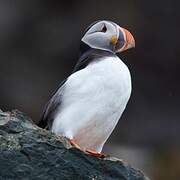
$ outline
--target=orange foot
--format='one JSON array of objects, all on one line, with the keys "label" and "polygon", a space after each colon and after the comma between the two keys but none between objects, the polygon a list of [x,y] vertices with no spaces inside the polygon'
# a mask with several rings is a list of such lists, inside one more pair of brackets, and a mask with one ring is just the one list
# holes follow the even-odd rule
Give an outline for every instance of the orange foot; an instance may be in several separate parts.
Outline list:
[{"label": "orange foot", "polygon": [[81,151],[83,151],[85,153],[95,157],[98,158],[102,159],[106,157],[105,155],[91,150],[85,150],[85,151],[72,139],[68,140],[70,141],[70,144]]},{"label": "orange foot", "polygon": [[82,149],[73,139],[71,139],[69,140],[71,145],[78,149],[82,151],[85,151],[83,150]]},{"label": "orange foot", "polygon": [[86,152],[92,156],[94,156],[94,157],[102,159],[106,157],[104,154],[99,153],[95,151],[90,150],[86,150]]}]

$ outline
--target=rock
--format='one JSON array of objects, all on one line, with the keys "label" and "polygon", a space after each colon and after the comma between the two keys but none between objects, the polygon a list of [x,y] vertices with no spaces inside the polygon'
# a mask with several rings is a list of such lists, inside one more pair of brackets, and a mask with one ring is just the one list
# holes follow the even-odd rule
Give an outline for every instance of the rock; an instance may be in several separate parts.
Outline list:
[{"label": "rock", "polygon": [[75,180],[143,180],[149,179],[143,175],[139,170],[136,170],[122,161],[115,158],[98,159],[86,154],[71,146],[67,139],[63,137],[58,137],[51,133],[36,126],[28,116],[16,110],[9,112],[0,112],[0,179],[5,180]]}]

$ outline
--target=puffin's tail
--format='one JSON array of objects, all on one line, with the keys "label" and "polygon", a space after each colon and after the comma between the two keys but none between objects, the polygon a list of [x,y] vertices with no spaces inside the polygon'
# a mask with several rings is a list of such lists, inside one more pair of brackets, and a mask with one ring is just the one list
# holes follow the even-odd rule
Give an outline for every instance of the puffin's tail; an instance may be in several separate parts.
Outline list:
[{"label": "puffin's tail", "polygon": [[41,119],[38,123],[37,126],[38,126],[44,129],[48,129],[47,121],[42,118]]}]

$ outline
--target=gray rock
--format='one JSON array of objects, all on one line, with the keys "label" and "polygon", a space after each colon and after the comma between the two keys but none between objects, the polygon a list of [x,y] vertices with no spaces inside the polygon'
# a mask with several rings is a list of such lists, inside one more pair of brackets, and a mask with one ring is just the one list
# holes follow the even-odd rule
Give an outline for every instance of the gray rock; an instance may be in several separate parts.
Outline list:
[{"label": "gray rock", "polygon": [[139,170],[136,170],[129,165],[115,158],[98,159],[82,152],[77,149],[72,147],[66,138],[56,136],[53,134],[36,126],[28,116],[16,110],[9,112],[0,112],[0,180],[63,180],[133,180],[148,180]]}]

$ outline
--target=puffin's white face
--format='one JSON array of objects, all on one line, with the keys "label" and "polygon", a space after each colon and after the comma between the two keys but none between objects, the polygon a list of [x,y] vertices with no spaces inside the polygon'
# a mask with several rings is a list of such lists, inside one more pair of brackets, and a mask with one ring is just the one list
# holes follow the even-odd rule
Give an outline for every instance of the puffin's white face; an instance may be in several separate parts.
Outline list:
[{"label": "puffin's white face", "polygon": [[110,21],[99,21],[89,26],[91,27],[89,27],[85,32],[85,33],[82,39],[81,40],[86,44],[92,48],[97,49],[105,50],[110,51],[114,53],[121,52],[130,48],[135,47],[135,41],[133,37],[129,31]]}]

